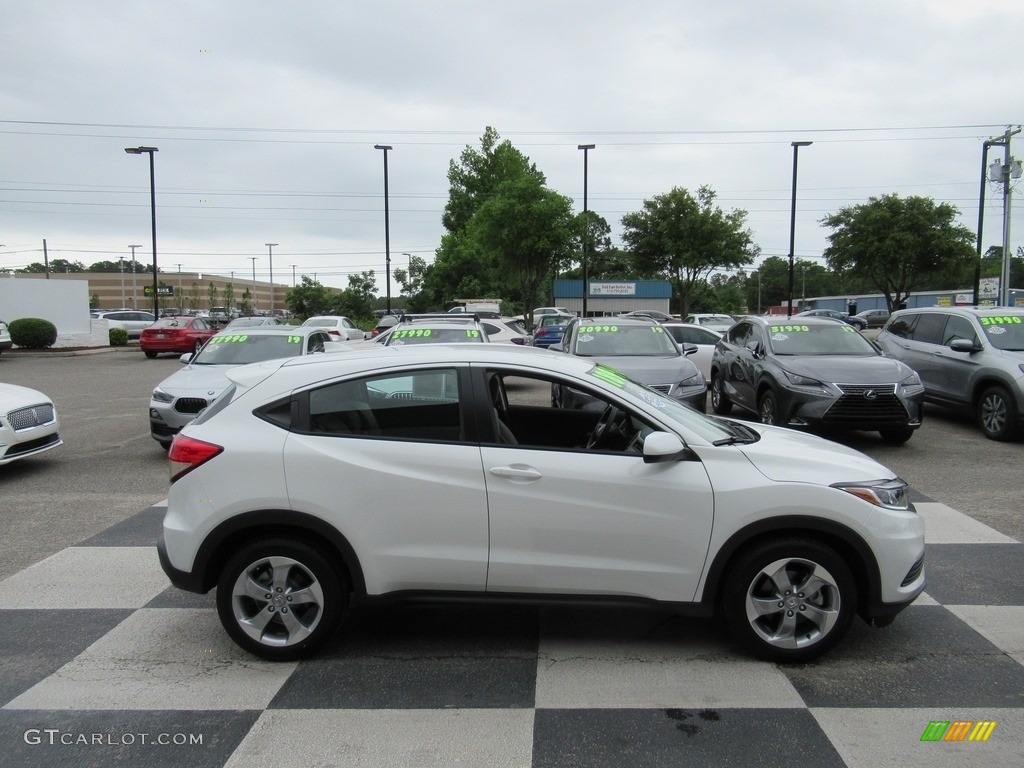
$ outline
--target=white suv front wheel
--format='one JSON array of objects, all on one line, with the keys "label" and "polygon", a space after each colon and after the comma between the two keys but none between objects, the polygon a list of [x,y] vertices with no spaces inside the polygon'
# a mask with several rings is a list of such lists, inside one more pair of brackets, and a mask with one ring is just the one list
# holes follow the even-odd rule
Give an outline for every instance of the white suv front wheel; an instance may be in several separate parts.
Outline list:
[{"label": "white suv front wheel", "polygon": [[222,625],[235,642],[253,654],[270,660],[281,661],[308,656],[334,634],[348,608],[350,596],[346,581],[319,551],[303,542],[285,539],[249,543],[231,558],[221,573],[217,589],[217,608]]},{"label": "white suv front wheel", "polygon": [[738,641],[752,653],[766,659],[783,662],[805,662],[824,653],[834,646],[848,630],[856,610],[856,586],[850,569],[836,551],[818,541],[806,539],[779,539],[764,543],[741,554],[726,582],[722,605],[725,617]]}]

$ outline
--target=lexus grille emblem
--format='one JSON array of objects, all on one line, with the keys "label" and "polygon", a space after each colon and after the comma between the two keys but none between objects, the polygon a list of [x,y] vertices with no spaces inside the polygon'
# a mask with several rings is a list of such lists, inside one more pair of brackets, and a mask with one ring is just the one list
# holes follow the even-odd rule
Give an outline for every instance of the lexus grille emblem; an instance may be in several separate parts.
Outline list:
[{"label": "lexus grille emblem", "polygon": [[870,389],[864,392],[864,398],[868,400],[875,400],[878,396],[876,390]]}]

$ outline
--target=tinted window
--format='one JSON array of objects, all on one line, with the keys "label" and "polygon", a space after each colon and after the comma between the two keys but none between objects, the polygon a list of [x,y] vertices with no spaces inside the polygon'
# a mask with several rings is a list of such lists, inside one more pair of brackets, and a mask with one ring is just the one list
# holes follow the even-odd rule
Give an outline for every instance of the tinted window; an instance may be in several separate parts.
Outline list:
[{"label": "tinted window", "polygon": [[711,345],[717,343],[719,337],[709,330],[697,327],[693,327],[667,325],[663,327],[674,339],[678,343],[687,343]]},{"label": "tinted window", "polygon": [[811,325],[802,324],[798,321],[793,323],[779,323],[768,327],[772,351],[777,355],[877,355],[875,348],[851,326],[843,324]]},{"label": "tinted window", "polygon": [[727,340],[732,344],[739,346],[744,346],[752,337],[752,333],[753,329],[750,323],[740,323],[728,331],[726,335]]},{"label": "tinted window", "polygon": [[886,330],[893,335],[902,338],[909,338],[911,334],[911,329],[914,321],[918,315],[904,315],[891,321]]},{"label": "tinted window", "polygon": [[941,314],[933,313],[925,313],[920,315],[916,324],[913,329],[913,340],[924,343],[937,344],[941,343],[946,322],[946,316]]},{"label": "tinted window", "polygon": [[575,341],[575,354],[581,356],[649,356],[680,355],[679,351],[671,338],[660,325],[597,324],[592,321],[588,321],[579,325]]},{"label": "tinted window", "polygon": [[453,368],[376,376],[335,383],[309,392],[309,426],[312,433],[351,437],[377,436],[386,438],[457,441],[462,438],[458,375]]}]

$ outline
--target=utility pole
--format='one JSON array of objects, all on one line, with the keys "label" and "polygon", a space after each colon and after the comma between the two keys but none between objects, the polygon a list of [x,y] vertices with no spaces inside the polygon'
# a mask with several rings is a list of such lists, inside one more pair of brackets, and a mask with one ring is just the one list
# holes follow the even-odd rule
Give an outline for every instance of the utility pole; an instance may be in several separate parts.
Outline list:
[{"label": "utility pole", "polygon": [[137,310],[137,293],[136,268],[135,249],[143,247],[140,245],[128,245],[132,252],[132,308]]},{"label": "utility pole", "polygon": [[985,145],[990,146],[1004,146],[1004,162],[997,160],[989,167],[989,180],[1003,183],[1003,207],[1004,211],[1003,232],[1003,254],[1000,283],[999,305],[1010,306],[1010,269],[1012,261],[1012,254],[1010,246],[1011,218],[1011,202],[1012,192],[1010,179],[1019,179],[1021,175],[1021,164],[1010,155],[1011,137],[1021,132],[1021,125],[1014,129],[1008,126],[1001,139],[990,139]]}]

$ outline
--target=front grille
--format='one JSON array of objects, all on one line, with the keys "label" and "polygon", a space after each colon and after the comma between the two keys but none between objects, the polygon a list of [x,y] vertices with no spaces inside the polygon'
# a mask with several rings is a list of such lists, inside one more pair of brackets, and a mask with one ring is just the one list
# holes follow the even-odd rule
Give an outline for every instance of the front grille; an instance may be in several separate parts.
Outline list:
[{"label": "front grille", "polygon": [[43,404],[15,410],[8,413],[6,418],[12,429],[16,432],[52,423],[54,419],[54,407],[50,404]]},{"label": "front grille", "polygon": [[656,385],[648,385],[650,388],[667,395],[671,389],[672,384],[660,384]]},{"label": "front grille", "polygon": [[208,402],[203,398],[195,398],[183,397],[176,400],[174,406],[174,410],[180,413],[187,414],[196,414],[208,406]]},{"label": "front grille", "polygon": [[914,564],[908,572],[901,584],[904,588],[918,579],[923,570],[924,562],[924,556],[922,555]]},{"label": "front grille", "polygon": [[906,424],[909,420],[909,414],[900,399],[895,395],[895,384],[869,385],[837,384],[843,394],[827,411],[822,420],[824,424],[855,426],[860,423],[885,424]]}]

